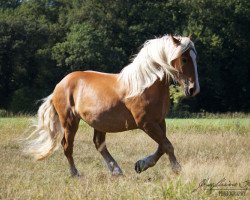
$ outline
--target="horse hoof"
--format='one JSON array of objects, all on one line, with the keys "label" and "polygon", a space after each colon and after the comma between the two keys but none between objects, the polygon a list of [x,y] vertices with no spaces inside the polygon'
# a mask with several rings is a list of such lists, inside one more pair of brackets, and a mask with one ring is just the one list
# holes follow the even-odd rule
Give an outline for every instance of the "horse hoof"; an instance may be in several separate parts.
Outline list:
[{"label": "horse hoof", "polygon": [[135,165],[135,171],[138,173],[140,173],[145,170],[145,161],[144,160],[140,160],[136,162]]},{"label": "horse hoof", "polygon": [[112,172],[112,176],[123,176],[123,172],[118,168],[114,168],[114,170]]},{"label": "horse hoof", "polygon": [[178,162],[172,165],[172,169],[175,174],[180,174],[182,170],[181,166]]},{"label": "horse hoof", "polygon": [[75,168],[71,168],[70,171],[72,177],[80,177],[80,175],[77,169]]}]

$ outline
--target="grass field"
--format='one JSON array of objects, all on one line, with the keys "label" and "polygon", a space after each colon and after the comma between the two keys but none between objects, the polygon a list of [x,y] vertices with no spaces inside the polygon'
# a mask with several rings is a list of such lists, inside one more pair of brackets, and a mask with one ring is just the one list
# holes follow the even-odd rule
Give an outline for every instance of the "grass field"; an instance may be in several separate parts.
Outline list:
[{"label": "grass field", "polygon": [[[92,139],[92,129],[82,122],[76,137],[74,157],[78,168],[81,174],[80,178],[70,178],[67,161],[61,148],[45,161],[34,161],[30,158],[22,155],[17,140],[28,135],[24,133],[29,125],[31,118],[19,117],[17,118],[0,118],[0,170],[0,199],[107,199],[222,199],[250,199],[250,190],[232,190],[235,189],[250,188],[250,118],[196,119],[166,119],[169,138],[175,148],[176,155],[182,166],[183,170],[179,176],[172,173],[167,156],[163,156],[155,166],[140,174],[136,174],[134,170],[134,163],[138,160],[155,151],[157,146],[149,137],[139,130],[107,135],[107,144],[111,153],[117,160],[126,175],[122,177],[112,177],[107,169],[101,156],[95,149]],[[221,181],[220,186],[213,187],[213,183],[217,183]],[[202,182],[207,184],[198,188]]]}]

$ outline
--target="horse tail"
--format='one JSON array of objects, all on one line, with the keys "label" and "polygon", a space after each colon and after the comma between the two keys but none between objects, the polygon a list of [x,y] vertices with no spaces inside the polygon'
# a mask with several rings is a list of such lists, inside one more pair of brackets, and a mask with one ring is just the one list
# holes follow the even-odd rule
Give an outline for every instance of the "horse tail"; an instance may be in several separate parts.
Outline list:
[{"label": "horse tail", "polygon": [[27,154],[31,155],[37,160],[41,160],[49,156],[56,150],[57,150],[61,142],[61,140],[63,136],[63,130],[61,124],[59,120],[59,117],[54,107],[52,100],[53,94],[51,94],[51,95],[44,99],[42,104],[39,108],[38,113],[38,122],[36,126],[35,124],[35,129],[24,141],[24,153]]}]

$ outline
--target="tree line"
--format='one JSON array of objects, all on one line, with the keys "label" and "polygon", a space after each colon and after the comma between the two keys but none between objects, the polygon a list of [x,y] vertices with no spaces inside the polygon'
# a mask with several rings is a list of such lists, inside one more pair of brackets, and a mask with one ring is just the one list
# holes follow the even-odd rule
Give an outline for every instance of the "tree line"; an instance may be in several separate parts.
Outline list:
[{"label": "tree line", "polygon": [[201,92],[197,97],[190,99],[180,98],[178,88],[171,88],[177,91],[176,95],[172,95],[172,99],[175,104],[174,109],[196,112],[204,111],[213,112],[242,111],[250,112],[250,95],[249,48],[250,0],[161,0],[157,1],[141,0],[136,1],[130,0],[35,0],[1,0],[0,5],[0,109],[16,112],[35,112],[38,106],[36,101],[50,94],[58,82],[67,74],[76,70],[92,70],[117,73],[130,62],[131,57],[138,52],[140,47],[146,40],[161,36],[169,33],[186,36],[192,32],[198,54],[198,68]]}]

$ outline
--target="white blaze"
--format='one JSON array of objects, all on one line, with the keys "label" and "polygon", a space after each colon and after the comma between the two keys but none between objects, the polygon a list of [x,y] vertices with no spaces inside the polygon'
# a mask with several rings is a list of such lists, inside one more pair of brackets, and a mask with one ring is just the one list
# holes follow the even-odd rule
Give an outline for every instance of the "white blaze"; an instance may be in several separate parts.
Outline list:
[{"label": "white blaze", "polygon": [[192,59],[194,67],[195,73],[195,83],[196,89],[194,93],[193,92],[193,96],[194,96],[200,92],[200,88],[198,78],[197,64],[196,61],[196,55],[192,49],[190,52],[190,55]]}]

